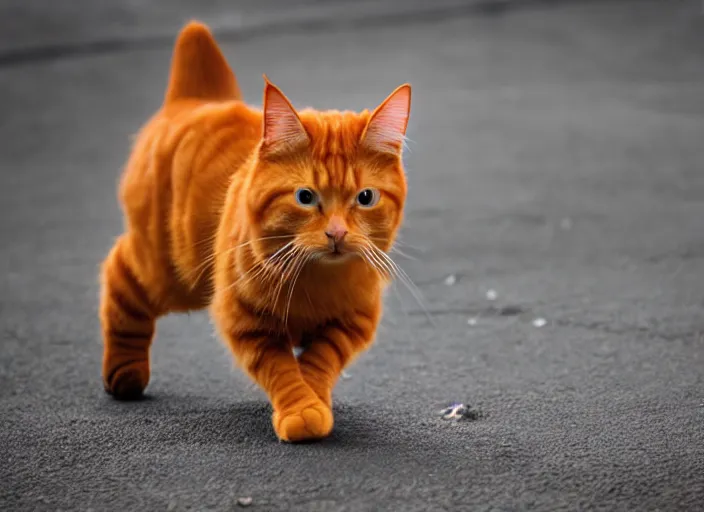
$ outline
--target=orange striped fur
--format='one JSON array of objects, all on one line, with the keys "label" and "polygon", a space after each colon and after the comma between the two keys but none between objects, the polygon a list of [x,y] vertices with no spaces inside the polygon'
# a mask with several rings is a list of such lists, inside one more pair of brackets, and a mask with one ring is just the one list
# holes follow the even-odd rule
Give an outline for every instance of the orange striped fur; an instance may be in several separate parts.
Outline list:
[{"label": "orange striped fur", "polygon": [[[333,429],[332,390],[343,368],[372,343],[381,313],[381,295],[391,273],[386,259],[401,222],[407,189],[400,155],[410,107],[410,85],[399,86],[374,112],[296,111],[277,87],[266,80],[262,111],[243,103],[236,79],[206,27],[193,21],[180,33],[174,52],[170,81],[163,106],[141,130],[124,171],[118,195],[125,214],[125,228],[103,264],[100,315],[104,341],[103,377],[105,389],[119,400],[141,396],[150,378],[149,352],[157,319],[165,314],[209,307],[215,324],[241,366],[266,392],[274,408],[273,426],[280,440],[295,441],[325,437]],[[293,355],[292,347],[306,347],[299,359]]]}]

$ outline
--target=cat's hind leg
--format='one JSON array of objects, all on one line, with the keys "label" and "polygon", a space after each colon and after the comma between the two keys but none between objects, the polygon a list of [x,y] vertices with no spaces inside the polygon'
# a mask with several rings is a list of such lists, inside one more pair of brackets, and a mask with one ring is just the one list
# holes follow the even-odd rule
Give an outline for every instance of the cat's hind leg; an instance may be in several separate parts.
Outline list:
[{"label": "cat's hind leg", "polygon": [[102,266],[101,283],[100,316],[104,346],[102,374],[104,387],[107,392],[118,399],[135,399],[141,396],[148,383],[150,375],[149,351],[155,328],[157,312],[150,300],[144,286],[139,280],[133,267],[127,235],[122,235],[115,244]]}]

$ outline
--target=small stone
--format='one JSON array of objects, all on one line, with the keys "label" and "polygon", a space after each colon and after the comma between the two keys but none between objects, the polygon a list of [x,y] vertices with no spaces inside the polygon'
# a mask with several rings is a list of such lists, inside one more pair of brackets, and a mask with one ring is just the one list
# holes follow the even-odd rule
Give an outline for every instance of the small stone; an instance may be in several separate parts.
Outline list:
[{"label": "small stone", "polygon": [[565,230],[569,230],[571,229],[573,224],[571,219],[568,217],[564,217],[566,218],[561,219],[560,224],[559,224],[561,229]]},{"label": "small stone", "polygon": [[471,408],[471,406],[466,406],[461,403],[455,403],[439,412],[441,417],[446,420],[453,420],[457,421],[466,420],[474,421],[482,418],[483,414],[479,411]]},{"label": "small stone", "polygon": [[343,371],[341,375],[342,379],[347,380],[352,378],[352,375],[344,371]]},{"label": "small stone", "polygon": [[471,326],[476,326],[478,322],[478,319],[475,317],[471,317],[467,320],[467,324]]},{"label": "small stone", "polygon": [[489,289],[486,293],[486,299],[490,301],[495,301],[498,297],[498,296],[497,292],[493,289]]},{"label": "small stone", "polygon": [[448,420],[454,419],[455,420],[460,419],[466,412],[466,408],[463,404],[459,403],[455,403],[440,411],[440,416],[441,415],[443,419]]},{"label": "small stone", "polygon": [[167,508],[167,512],[171,512],[175,510],[176,510],[177,505],[176,501],[173,501],[173,500],[169,502]]},{"label": "small stone", "polygon": [[547,324],[547,320],[544,318],[540,317],[533,319],[533,323],[532,321],[534,327],[539,328],[543,327]]},{"label": "small stone", "polygon": [[444,281],[445,285],[450,286],[456,285],[457,279],[456,275],[452,274],[451,274],[447,276]]},{"label": "small stone", "polygon": [[252,504],[253,500],[252,497],[241,497],[237,499],[237,504],[242,507],[248,507]]}]

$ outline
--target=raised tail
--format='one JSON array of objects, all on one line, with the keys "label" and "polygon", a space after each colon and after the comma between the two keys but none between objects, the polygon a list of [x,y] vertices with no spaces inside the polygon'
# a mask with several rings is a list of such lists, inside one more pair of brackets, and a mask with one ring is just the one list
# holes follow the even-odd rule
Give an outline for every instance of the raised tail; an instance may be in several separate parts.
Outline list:
[{"label": "raised tail", "polygon": [[221,100],[241,100],[241,93],[236,78],[207,26],[199,22],[192,21],[183,28],[178,37],[173,52],[169,82],[164,101],[164,105],[184,99]]}]

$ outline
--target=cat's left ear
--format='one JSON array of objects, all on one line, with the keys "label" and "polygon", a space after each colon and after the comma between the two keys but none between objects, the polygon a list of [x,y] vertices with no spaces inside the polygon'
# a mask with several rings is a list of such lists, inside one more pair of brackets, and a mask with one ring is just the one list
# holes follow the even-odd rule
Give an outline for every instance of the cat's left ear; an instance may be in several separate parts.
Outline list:
[{"label": "cat's left ear", "polygon": [[263,120],[262,151],[269,154],[279,154],[301,148],[309,143],[309,137],[298,115],[290,102],[277,86],[273,84],[264,76],[265,84],[263,104]]},{"label": "cat's left ear", "polygon": [[411,95],[411,87],[409,83],[400,86],[389,95],[373,112],[362,136],[362,144],[372,151],[401,155],[410,113]]}]

